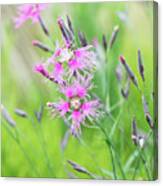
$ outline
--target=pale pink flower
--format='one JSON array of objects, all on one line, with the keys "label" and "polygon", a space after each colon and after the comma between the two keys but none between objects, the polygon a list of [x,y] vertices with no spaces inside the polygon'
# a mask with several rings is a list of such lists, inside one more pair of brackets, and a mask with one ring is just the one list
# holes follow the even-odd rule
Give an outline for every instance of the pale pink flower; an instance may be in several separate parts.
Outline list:
[{"label": "pale pink flower", "polygon": [[48,103],[48,106],[54,110],[52,111],[56,114],[58,113],[64,119],[70,120],[71,124],[70,129],[72,134],[76,136],[80,133],[81,128],[81,124],[85,125],[85,120],[88,119],[93,120],[99,118],[100,114],[101,102],[97,99],[90,100],[89,96],[88,91],[91,87],[91,82],[90,84],[91,79],[92,78],[88,77],[81,80],[76,80],[73,84],[69,85],[65,85],[61,87],[61,93],[65,96],[65,100],[62,100],[58,103]]},{"label": "pale pink flower", "polygon": [[22,25],[22,24],[28,20],[32,20],[33,23],[35,23],[39,21],[39,18],[42,11],[43,10],[47,7],[47,4],[25,4],[18,7],[18,15],[15,19],[14,17],[15,27],[18,28]]},{"label": "pale pink flower", "polygon": [[89,72],[93,70],[96,66],[97,64],[95,52],[92,49],[94,48],[90,45],[88,45],[88,46],[80,48],[77,49],[73,51],[74,54],[72,59],[70,59],[68,63],[70,70],[70,71],[73,75],[74,72],[86,71],[90,71]]},{"label": "pale pink flower", "polygon": [[[62,64],[58,62],[57,62],[50,64],[44,63],[40,64],[36,64],[34,67],[34,71],[41,74],[41,75],[50,80],[58,84],[62,85],[64,82],[64,77],[63,79],[64,74],[64,70]],[[52,70],[49,69],[51,64],[52,68]]]},{"label": "pale pink flower", "polygon": [[80,75],[81,73],[82,75],[85,73],[92,72],[95,68],[97,64],[95,52],[94,53],[93,48],[90,44],[89,46],[84,47],[76,49],[77,50],[72,50],[65,47],[63,48],[57,48],[53,55],[47,60],[47,63],[56,63],[56,61],[62,64],[64,64],[64,73],[61,74],[63,75],[68,74],[66,75],[70,78],[76,74]]},{"label": "pale pink flower", "polygon": [[64,70],[62,64],[58,62],[57,61],[54,65],[54,69],[53,76],[56,81],[60,84],[64,83],[63,82],[63,78]]}]

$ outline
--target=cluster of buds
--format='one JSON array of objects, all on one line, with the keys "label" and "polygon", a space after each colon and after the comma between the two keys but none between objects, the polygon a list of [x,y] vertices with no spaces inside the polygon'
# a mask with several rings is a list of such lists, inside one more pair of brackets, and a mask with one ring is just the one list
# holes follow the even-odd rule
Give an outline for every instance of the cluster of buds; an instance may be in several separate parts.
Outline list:
[{"label": "cluster of buds", "polygon": [[[122,56],[121,55],[119,59],[122,65],[123,65],[126,72],[129,80],[131,80],[131,81],[136,87],[139,91],[138,83],[137,79],[135,75],[131,69],[126,61],[126,59]],[[140,92],[142,96],[142,103],[144,111],[144,114],[147,122],[151,129],[155,128],[154,127],[154,125],[152,117],[149,111],[148,105],[144,95],[143,96],[141,92]],[[138,59],[138,70],[140,75],[143,82],[145,82],[144,69],[143,61],[142,60],[140,48],[137,53]],[[120,81],[122,78],[122,70],[119,65],[118,68],[116,70],[117,79]],[[128,97],[129,89],[129,82],[127,87],[126,85],[126,87],[124,91],[122,88],[121,92],[123,97]]]},{"label": "cluster of buds", "polygon": [[[45,44],[37,40],[32,41],[33,46],[37,47],[41,49],[46,52],[50,53],[51,55],[44,63],[36,64],[33,70],[45,78],[51,81],[57,85],[58,89],[57,89],[61,95],[62,99],[57,102],[48,102],[47,105],[52,111],[53,115],[57,115],[63,118],[69,125],[72,134],[76,136],[80,133],[81,129],[81,124],[85,125],[86,123],[94,120],[100,117],[101,113],[101,104],[99,98],[92,98],[90,94],[90,90],[94,87],[92,81],[97,64],[97,60],[95,51],[93,46],[88,44],[84,34],[80,31],[78,34],[79,40],[81,45],[78,48],[75,42],[75,35],[73,27],[68,15],[66,23],[62,18],[58,18],[57,22],[63,38],[63,42],[62,46],[56,45],[55,51]],[[16,27],[18,27],[24,22],[29,19],[32,19],[33,22],[39,22],[45,34],[49,36],[49,32],[42,20],[40,15],[41,11],[45,8],[43,5],[35,4],[21,6],[18,10],[18,18],[16,18]]]}]

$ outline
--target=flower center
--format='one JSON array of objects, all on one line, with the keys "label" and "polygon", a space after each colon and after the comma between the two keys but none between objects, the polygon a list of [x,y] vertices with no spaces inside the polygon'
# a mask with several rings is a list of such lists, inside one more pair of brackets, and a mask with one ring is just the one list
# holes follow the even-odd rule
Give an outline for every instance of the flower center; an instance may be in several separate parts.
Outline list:
[{"label": "flower center", "polygon": [[71,108],[76,109],[74,110],[78,110],[80,107],[81,103],[79,98],[77,97],[75,97],[71,99],[70,104],[71,104]]}]

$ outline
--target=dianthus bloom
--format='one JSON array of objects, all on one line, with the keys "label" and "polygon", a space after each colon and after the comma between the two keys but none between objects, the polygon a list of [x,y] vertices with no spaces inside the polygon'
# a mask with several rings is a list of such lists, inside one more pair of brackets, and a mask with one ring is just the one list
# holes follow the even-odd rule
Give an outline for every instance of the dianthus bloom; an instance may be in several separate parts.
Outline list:
[{"label": "dianthus bloom", "polygon": [[62,33],[64,43],[63,46],[57,46],[54,52],[45,45],[37,41],[33,41],[33,45],[38,47],[44,50],[44,51],[52,53],[52,56],[50,57],[43,63],[35,65],[35,71],[51,81],[56,82],[57,86],[62,98],[57,102],[48,102],[47,105],[52,111],[53,115],[57,115],[63,118],[69,125],[72,135],[76,136],[80,133],[81,129],[81,125],[86,125],[87,121],[93,122],[99,118],[103,113],[102,109],[102,105],[97,97],[92,99],[89,92],[93,86],[92,79],[97,66],[97,58],[94,47],[92,45],[88,45],[84,36],[80,34],[81,47],[77,47],[74,42],[74,31],[71,24],[70,19],[67,20],[68,26],[65,23],[60,17],[58,21],[59,26]]},{"label": "dianthus bloom", "polygon": [[41,11],[45,9],[47,6],[47,4],[24,4],[26,5],[22,5],[18,7],[18,15],[14,20],[16,29],[17,28],[18,28],[25,22],[30,19],[34,23],[39,21]]},{"label": "dianthus bloom", "polygon": [[[35,70],[40,73],[44,76],[49,78],[49,77],[59,84],[63,84],[64,80],[64,77],[69,77],[69,79],[73,76],[78,76],[85,73],[85,74],[92,71],[95,68],[96,64],[96,57],[94,52],[92,49],[94,48],[90,45],[89,45],[85,47],[78,48],[74,50],[69,49],[65,47],[63,48],[57,48],[52,57],[50,57],[44,65],[42,64],[36,65]],[[47,72],[50,74],[48,75],[44,73],[37,68],[38,66],[42,66],[43,69],[44,67],[44,71],[49,71],[45,68],[52,66],[51,71],[52,72]]]},{"label": "dianthus bloom", "polygon": [[100,107],[101,109],[101,104],[99,100],[97,98],[95,99],[90,100],[90,97],[88,92],[92,87],[91,81],[92,77],[91,76],[87,76],[87,77],[81,79],[75,80],[72,84],[68,85],[61,86],[60,91],[64,96],[65,99],[61,99],[60,102],[56,103],[50,102],[46,104],[52,109],[53,114],[58,115],[64,119],[67,119],[70,123],[70,129],[72,134],[76,136],[80,133],[81,128],[81,124],[85,125],[86,119],[90,120],[91,121],[97,119],[101,114]]}]

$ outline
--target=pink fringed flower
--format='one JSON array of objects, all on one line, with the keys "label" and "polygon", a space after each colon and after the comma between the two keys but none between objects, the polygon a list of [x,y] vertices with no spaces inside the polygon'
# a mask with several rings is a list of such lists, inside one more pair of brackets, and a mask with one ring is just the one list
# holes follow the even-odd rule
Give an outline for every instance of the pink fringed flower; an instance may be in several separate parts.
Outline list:
[{"label": "pink fringed flower", "polygon": [[[89,46],[85,47],[79,48],[73,51],[67,48],[57,48],[55,52],[44,64],[47,68],[52,70],[47,70],[45,71],[49,71],[49,76],[50,74],[51,79],[54,79],[54,81],[61,85],[64,83],[64,79],[68,79],[69,80],[74,76],[78,77],[81,76],[81,77],[84,76],[93,70],[96,65],[96,58],[94,52],[91,50],[92,46]],[[42,75],[46,77],[43,73],[40,72]]]},{"label": "pink fringed flower", "polygon": [[58,114],[65,119],[72,122],[71,123],[70,129],[72,134],[76,136],[80,132],[81,128],[81,124],[85,125],[85,120],[88,119],[91,121],[98,118],[99,117],[101,113],[100,108],[101,108],[101,104],[98,99],[89,100],[88,90],[91,88],[91,77],[87,77],[79,80],[77,80],[71,85],[65,85],[61,87],[61,93],[65,96],[65,100],[62,100],[58,103],[47,103],[48,107],[52,108],[53,112],[53,113]]},{"label": "pink fringed flower", "polygon": [[47,6],[47,4],[25,4],[18,7],[18,15],[14,20],[16,29],[17,28],[18,28],[25,22],[30,19],[34,23],[39,21],[40,14],[42,10],[44,10]]},{"label": "pink fringed flower", "polygon": [[84,73],[87,74],[88,72],[92,72],[95,69],[96,65],[96,56],[94,51],[92,49],[94,48],[90,45],[85,47],[84,47],[76,49],[77,50],[72,50],[65,47],[63,48],[57,48],[57,49],[53,55],[53,56],[48,59],[48,63],[56,63],[56,61],[63,65],[64,63],[64,69],[65,73],[61,74],[63,75],[66,73],[68,74],[66,75],[70,78],[75,75],[80,75]]},{"label": "pink fringed flower", "polygon": [[74,72],[86,71],[90,71],[89,72],[93,70],[96,65],[96,57],[94,51],[92,50],[93,48],[93,46],[89,45],[88,46],[80,48],[77,49],[73,51],[73,55],[74,54],[72,59],[70,59],[68,63],[70,72],[71,72],[71,75],[75,73]]}]

